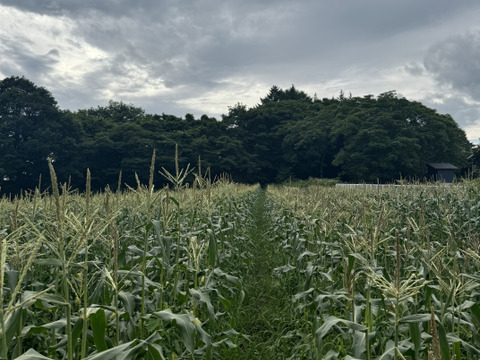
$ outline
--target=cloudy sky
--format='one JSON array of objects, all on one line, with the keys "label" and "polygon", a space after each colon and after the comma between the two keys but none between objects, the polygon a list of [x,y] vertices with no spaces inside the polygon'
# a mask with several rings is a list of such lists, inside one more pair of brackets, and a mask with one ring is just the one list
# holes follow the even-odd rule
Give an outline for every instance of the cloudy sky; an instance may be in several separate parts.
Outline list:
[{"label": "cloudy sky", "polygon": [[130,103],[143,108],[149,113],[162,113],[184,116],[187,112],[198,116],[205,114],[218,117],[238,102],[254,107],[274,84],[284,88],[292,85],[312,96],[316,93],[319,98],[339,96],[340,89],[355,96],[374,95],[393,90],[410,100],[419,101],[441,113],[449,113],[467,133],[468,139],[477,142],[480,137],[480,3],[476,0],[155,0],[0,0],[0,78],[13,75],[26,77],[37,85],[46,87],[53,95],[61,108],[74,110],[106,105],[110,99]]}]

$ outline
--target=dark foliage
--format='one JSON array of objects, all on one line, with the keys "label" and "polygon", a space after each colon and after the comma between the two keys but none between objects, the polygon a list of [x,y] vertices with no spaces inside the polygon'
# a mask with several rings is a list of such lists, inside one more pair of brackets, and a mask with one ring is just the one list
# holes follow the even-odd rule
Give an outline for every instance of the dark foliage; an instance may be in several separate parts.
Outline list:
[{"label": "dark foliage", "polygon": [[[240,103],[230,108],[221,121],[204,115],[197,120],[190,113],[183,118],[164,114],[158,115],[146,114],[143,109],[120,102],[111,101],[108,105],[74,112],[60,110],[54,98],[46,89],[36,86],[26,78],[10,77],[0,81],[0,179],[1,193],[16,192],[35,188],[41,174],[46,188],[48,184],[47,158],[54,159],[60,182],[70,181],[72,187],[83,189],[86,169],[91,169],[93,189],[99,190],[108,185],[116,189],[120,169],[122,173],[122,183],[136,186],[135,173],[143,183],[147,182],[151,153],[156,149],[156,167],[174,171],[175,144],[179,144],[179,166],[197,166],[200,157],[203,173],[209,168],[212,178],[226,172],[236,181],[263,184],[291,179],[306,179],[310,177],[333,178],[338,177],[345,181],[388,182],[401,178],[423,178],[426,173],[426,164],[430,162],[450,162],[460,168],[468,166],[472,147],[464,133],[449,115],[442,115],[419,103],[400,98],[392,91],[377,96],[345,97],[342,92],[338,98],[318,100],[293,87],[284,91],[275,85],[256,107],[248,108]],[[164,185],[162,177],[156,175],[156,186]],[[478,146],[474,151],[473,162],[477,162]]]}]

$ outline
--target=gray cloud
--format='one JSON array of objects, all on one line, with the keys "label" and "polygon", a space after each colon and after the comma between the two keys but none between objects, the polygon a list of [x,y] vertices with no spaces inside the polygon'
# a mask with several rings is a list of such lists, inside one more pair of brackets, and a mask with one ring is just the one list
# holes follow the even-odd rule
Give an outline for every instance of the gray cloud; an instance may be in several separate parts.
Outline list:
[{"label": "gray cloud", "polygon": [[419,76],[424,75],[426,70],[424,65],[420,63],[416,62],[412,62],[405,65],[404,68],[406,72],[414,76]]},{"label": "gray cloud", "polygon": [[[463,106],[472,110],[474,105],[463,102],[461,96],[468,94],[478,100],[480,95],[478,63],[474,60],[479,58],[478,21],[480,6],[477,0],[454,2],[450,0],[407,0],[395,2],[380,0],[353,0],[337,1],[299,0],[294,2],[285,0],[212,0],[190,1],[172,0],[131,2],[126,0],[0,0],[0,4],[19,11],[25,17],[17,29],[6,27],[0,28],[0,75],[20,74],[49,87],[61,106],[74,109],[105,104],[109,98],[135,103],[151,112],[172,112],[180,116],[188,112],[217,116],[239,101],[253,106],[273,83],[283,87],[293,84],[322,98],[337,95],[340,88],[357,96],[370,93],[376,94],[394,89],[419,101],[440,104],[436,94],[439,83],[448,96],[443,98],[442,111],[453,113]],[[467,125],[479,121],[474,110],[461,115]],[[34,30],[30,29],[31,17],[38,25]],[[37,35],[43,31],[49,34],[40,39]],[[19,16],[17,11],[10,16]],[[51,25],[56,21],[62,25]]]},{"label": "gray cloud", "polygon": [[437,110],[440,113],[449,113],[457,122],[461,127],[465,128],[473,126],[477,123],[480,118],[480,106],[472,106],[471,102],[466,99],[466,97],[458,93],[448,93],[439,91],[426,97],[423,102],[426,105]]},{"label": "gray cloud", "polygon": [[31,42],[29,39],[20,37],[19,38],[13,39],[0,38],[0,48],[2,51],[2,57],[0,61],[0,67],[5,67],[9,73],[14,74],[18,73],[25,74],[33,74],[37,80],[40,74],[48,73],[58,62],[59,51],[56,49],[52,49],[45,54],[39,54],[32,52],[29,46]]},{"label": "gray cloud", "polygon": [[435,78],[441,84],[445,84],[473,99],[480,101],[480,31],[475,32],[470,32],[460,35],[453,36],[432,46],[427,53],[425,60],[425,67]]}]

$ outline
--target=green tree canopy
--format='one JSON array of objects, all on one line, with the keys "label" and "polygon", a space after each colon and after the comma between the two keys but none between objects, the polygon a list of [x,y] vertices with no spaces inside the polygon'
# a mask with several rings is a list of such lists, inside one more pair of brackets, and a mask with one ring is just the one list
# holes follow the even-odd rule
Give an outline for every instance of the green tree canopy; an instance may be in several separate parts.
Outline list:
[{"label": "green tree canopy", "polygon": [[[174,172],[175,145],[178,144],[180,166],[197,166],[198,158],[202,160],[202,170],[210,169],[212,178],[224,172],[232,175],[235,181],[268,183],[284,181],[290,178],[327,177],[338,177],[345,181],[392,182],[401,177],[422,179],[426,174],[426,165],[430,162],[450,162],[460,168],[466,167],[472,148],[464,133],[450,115],[442,115],[420,103],[397,97],[395,91],[361,97],[345,96],[343,92],[336,98],[326,99],[312,98],[292,85],[288,90],[273,86],[259,104],[250,108],[240,103],[228,109],[221,121],[203,114],[198,120],[190,113],[183,118],[166,114],[148,114],[141,108],[121,102],[111,101],[105,106],[75,111],[60,111],[52,95],[44,88],[36,86],[25,78],[11,77],[0,81],[0,185],[3,192],[14,192],[35,187],[40,174],[47,176],[43,184],[48,184],[47,158],[53,158],[61,182],[71,176],[73,186],[84,188],[86,168],[91,170],[93,188],[115,187],[121,170],[123,183],[136,186],[135,173],[143,183],[148,180],[150,160],[153,150],[156,149],[156,168],[164,167],[169,171]],[[158,174],[155,180],[157,188],[166,182]],[[469,160],[476,162],[477,146]]]},{"label": "green tree canopy", "polygon": [[36,86],[30,81],[22,77],[10,77],[0,81],[0,183],[3,191],[15,191],[19,189],[32,189],[37,185],[40,174],[46,181],[48,172],[47,158],[51,158],[55,163],[60,165],[59,177],[62,181],[66,181],[69,175],[78,176],[78,171],[74,165],[77,154],[79,127],[71,117],[65,115],[60,111],[54,98],[45,88]]},{"label": "green tree canopy", "polygon": [[270,88],[269,92],[266,97],[261,99],[261,104],[265,105],[270,102],[276,102],[288,100],[300,101],[312,103],[313,99],[304,92],[296,89],[293,84],[289,89],[284,90],[275,85]]},{"label": "green tree canopy", "polygon": [[344,179],[355,181],[384,182],[393,181],[400,178],[423,178],[426,174],[426,164],[430,162],[450,162],[461,168],[466,165],[465,161],[470,145],[464,133],[449,115],[441,115],[417,102],[411,102],[403,98],[398,98],[394,91],[381,94],[376,98],[369,96],[362,98],[350,98],[341,100],[337,113],[333,133],[337,142],[341,145],[332,163],[340,168],[340,174]]}]

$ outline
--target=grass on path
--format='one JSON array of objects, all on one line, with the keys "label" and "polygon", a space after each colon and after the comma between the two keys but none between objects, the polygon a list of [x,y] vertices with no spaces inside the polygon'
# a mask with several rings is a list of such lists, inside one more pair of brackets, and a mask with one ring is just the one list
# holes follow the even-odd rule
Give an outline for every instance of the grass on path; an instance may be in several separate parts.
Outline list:
[{"label": "grass on path", "polygon": [[291,299],[278,279],[273,274],[273,269],[282,265],[280,256],[278,256],[279,246],[268,239],[266,235],[270,225],[270,218],[268,204],[265,190],[261,189],[258,192],[258,198],[252,210],[252,220],[247,233],[252,245],[250,251],[253,255],[250,266],[246,271],[244,278],[245,298],[240,317],[237,321],[237,330],[241,333],[249,336],[249,340],[243,340],[236,349],[232,349],[230,353],[222,358],[229,359],[286,359],[288,350],[280,339],[290,321],[290,305]]}]

